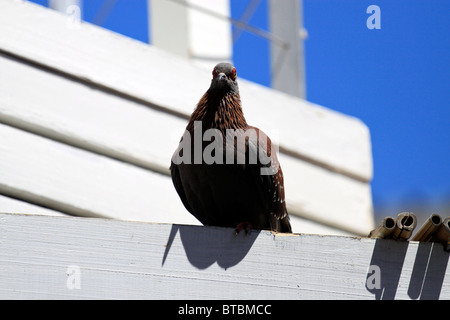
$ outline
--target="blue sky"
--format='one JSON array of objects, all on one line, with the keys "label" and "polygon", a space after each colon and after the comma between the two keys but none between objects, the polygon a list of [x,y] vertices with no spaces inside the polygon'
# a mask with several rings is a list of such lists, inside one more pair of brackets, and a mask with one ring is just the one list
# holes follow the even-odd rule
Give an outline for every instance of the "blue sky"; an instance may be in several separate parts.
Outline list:
[{"label": "blue sky", "polygon": [[[406,212],[408,203],[423,202],[436,213],[446,216],[449,212],[442,212],[445,200],[450,204],[450,0],[303,0],[304,25],[308,32],[308,38],[305,42],[305,57],[307,100],[359,118],[368,125],[371,132],[374,166],[374,178],[371,184],[375,207],[390,206]],[[91,22],[100,20],[102,26],[144,42],[149,40],[147,24],[147,0],[117,0],[107,17],[102,20],[97,14],[104,1],[100,0],[83,1],[83,20]],[[241,77],[270,87],[269,66],[269,43],[265,40],[244,31],[234,44],[234,63]],[[249,24],[268,31],[267,0],[262,0]],[[370,30],[366,27],[367,7],[372,4],[379,5],[381,12],[381,29]],[[233,18],[239,18],[251,0],[231,0],[231,13]],[[46,0],[34,1],[46,6]]]},{"label": "blue sky", "polygon": [[[440,213],[444,196],[450,201],[450,37],[450,21],[446,15],[450,13],[450,1],[425,0],[367,1],[324,1],[310,0],[305,2],[305,25],[311,34],[306,44],[307,92],[309,100],[362,119],[371,129],[374,164],[374,179],[372,183],[375,205],[391,204],[395,207],[407,202],[424,201],[432,209]],[[369,14],[364,14],[369,4],[377,4],[381,10],[381,30],[370,30],[364,25]]]}]

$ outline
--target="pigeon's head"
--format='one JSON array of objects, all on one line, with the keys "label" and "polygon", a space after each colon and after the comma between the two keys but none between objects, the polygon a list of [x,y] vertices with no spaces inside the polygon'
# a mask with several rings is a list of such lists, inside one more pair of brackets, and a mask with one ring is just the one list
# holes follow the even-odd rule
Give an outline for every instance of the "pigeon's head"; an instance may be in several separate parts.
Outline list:
[{"label": "pigeon's head", "polygon": [[220,91],[224,93],[233,92],[238,92],[237,75],[236,69],[233,65],[229,63],[224,62],[216,65],[213,70],[212,73],[213,78],[211,82],[211,86],[210,89],[216,90]]}]

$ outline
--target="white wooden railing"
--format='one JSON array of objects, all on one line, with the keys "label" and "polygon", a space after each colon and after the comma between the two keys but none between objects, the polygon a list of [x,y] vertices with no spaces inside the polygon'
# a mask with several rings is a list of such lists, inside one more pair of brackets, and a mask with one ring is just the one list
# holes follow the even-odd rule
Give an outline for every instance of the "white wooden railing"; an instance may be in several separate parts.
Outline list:
[{"label": "white wooden railing", "polygon": [[0,299],[253,299],[450,299],[450,278],[449,255],[440,243],[425,243],[338,236],[327,236],[304,234],[276,234],[266,231],[252,231],[246,236],[242,233],[236,237],[233,230],[226,228],[119,221],[107,219],[0,214]]}]

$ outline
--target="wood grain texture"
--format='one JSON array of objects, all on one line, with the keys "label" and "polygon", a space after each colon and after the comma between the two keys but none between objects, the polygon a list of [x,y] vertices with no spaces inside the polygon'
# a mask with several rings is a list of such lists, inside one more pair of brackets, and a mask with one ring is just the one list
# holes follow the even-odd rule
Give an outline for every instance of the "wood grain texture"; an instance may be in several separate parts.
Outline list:
[{"label": "wood grain texture", "polygon": [[[12,0],[5,0],[0,3],[0,17],[2,24],[0,31],[0,51],[17,56],[50,69],[97,86],[117,92],[123,95],[144,101],[158,109],[174,114],[188,116],[209,85],[211,78],[211,70],[205,70],[187,61],[152,47],[86,23],[76,27],[70,25],[68,19],[62,15],[28,2],[16,2]],[[278,137],[282,150],[301,159],[313,161],[330,169],[347,174],[366,182],[372,179],[372,160],[369,131],[366,126],[356,119],[241,79],[239,81],[244,110],[249,123],[261,128],[271,137]],[[178,94],[172,94],[175,87]]]},{"label": "wood grain texture", "polygon": [[[378,240],[363,238],[310,235],[304,234],[289,235],[253,231],[247,236],[233,237],[233,229],[209,227],[143,223],[87,218],[12,215],[2,214],[0,220],[0,298],[17,299],[268,299],[450,299],[449,255],[440,244]],[[381,281],[379,289],[371,289],[370,282],[371,266],[379,266]],[[78,290],[69,284],[74,275],[71,271],[73,266],[78,267]]]}]

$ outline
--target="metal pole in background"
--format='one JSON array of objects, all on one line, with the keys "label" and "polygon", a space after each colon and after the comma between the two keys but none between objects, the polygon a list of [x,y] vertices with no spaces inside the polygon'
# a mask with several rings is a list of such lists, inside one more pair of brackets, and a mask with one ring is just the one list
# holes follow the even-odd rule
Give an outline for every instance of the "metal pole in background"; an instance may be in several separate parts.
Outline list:
[{"label": "metal pole in background", "polygon": [[302,98],[306,98],[305,70],[304,65],[304,50],[303,41],[306,37],[306,31],[303,26],[302,0],[269,0],[269,12],[270,30],[272,34],[285,41],[288,45],[282,46],[271,43],[271,84],[273,88],[292,95]]},{"label": "metal pole in background", "polygon": [[49,0],[49,5],[48,3],[49,8],[56,10],[65,14],[72,14],[69,12],[71,8],[75,8],[75,6],[79,8],[81,15],[81,0]]},{"label": "metal pole in background", "polygon": [[186,58],[210,69],[218,62],[227,61],[231,61],[232,57],[232,44],[231,25],[229,20],[221,17],[229,17],[230,13],[230,9],[229,0],[148,0],[150,32],[152,45]]},{"label": "metal pole in background", "polygon": [[66,26],[70,29],[75,29],[80,27],[81,22],[82,18],[81,5],[82,0],[49,0],[48,7],[60,12],[68,17]]}]

